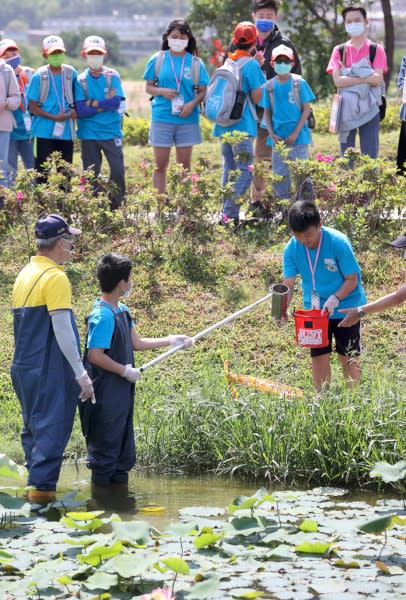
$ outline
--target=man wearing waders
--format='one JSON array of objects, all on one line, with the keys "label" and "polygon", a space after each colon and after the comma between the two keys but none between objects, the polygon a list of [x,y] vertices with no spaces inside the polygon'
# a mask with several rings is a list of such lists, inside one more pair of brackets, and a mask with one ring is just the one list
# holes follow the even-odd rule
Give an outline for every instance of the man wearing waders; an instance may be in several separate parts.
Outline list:
[{"label": "man wearing waders", "polygon": [[108,486],[112,484],[128,484],[128,471],[134,466],[136,457],[133,424],[133,414],[135,390],[135,383],[141,374],[140,370],[134,367],[134,351],[147,350],[168,346],[182,345],[187,347],[193,344],[192,338],[182,335],[171,335],[160,338],[140,338],[135,329],[134,323],[127,306],[118,300],[122,297],[127,297],[131,291],[131,261],[125,257],[113,253],[102,256],[97,267],[97,275],[101,290],[101,297],[95,301],[93,308],[87,320],[88,327],[84,363],[94,382],[96,404],[85,403],[80,406],[81,423],[87,446],[87,466],[92,472],[91,479],[93,486]]},{"label": "man wearing waders", "polygon": [[29,501],[43,503],[55,500],[55,493],[65,448],[71,433],[78,397],[84,400],[90,398],[94,401],[93,385],[81,361],[78,334],[72,310],[71,286],[62,266],[70,257],[73,250],[72,236],[80,234],[81,230],[70,227],[60,215],[50,214],[39,219],[36,224],[35,231],[38,252],[22,270],[16,279],[13,290],[13,306],[15,349],[11,372],[13,386],[21,405],[23,420],[23,428],[21,436],[28,472],[28,485],[33,486],[28,495]]}]

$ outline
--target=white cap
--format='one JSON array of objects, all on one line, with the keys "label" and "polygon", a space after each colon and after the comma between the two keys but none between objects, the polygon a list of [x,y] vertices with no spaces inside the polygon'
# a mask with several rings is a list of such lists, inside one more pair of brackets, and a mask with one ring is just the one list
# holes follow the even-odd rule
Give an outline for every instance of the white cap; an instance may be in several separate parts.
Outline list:
[{"label": "white cap", "polygon": [[50,54],[56,50],[61,50],[62,52],[66,52],[65,46],[63,41],[61,37],[56,35],[50,35],[43,39],[42,45],[43,53],[46,55]]},{"label": "white cap", "polygon": [[19,50],[19,48],[17,44],[14,40],[10,39],[4,39],[0,40],[0,57],[9,49],[14,49]]},{"label": "white cap", "polygon": [[271,60],[275,60],[278,56],[285,56],[287,57],[293,61],[294,59],[294,55],[293,50],[285,45],[281,44],[272,50]]},{"label": "white cap", "polygon": [[93,50],[97,50],[103,54],[107,54],[106,45],[104,39],[99,36],[93,35],[85,38],[82,48],[82,53],[85,54]]}]

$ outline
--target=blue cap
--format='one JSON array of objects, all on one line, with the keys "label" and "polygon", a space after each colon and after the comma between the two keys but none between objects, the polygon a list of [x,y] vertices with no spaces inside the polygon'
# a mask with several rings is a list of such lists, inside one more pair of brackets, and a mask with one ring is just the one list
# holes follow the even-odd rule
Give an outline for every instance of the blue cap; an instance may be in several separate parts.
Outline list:
[{"label": "blue cap", "polygon": [[55,214],[50,214],[39,218],[35,226],[35,234],[37,239],[47,239],[64,235],[76,235],[81,234],[81,230],[76,228],[70,227],[62,216]]}]

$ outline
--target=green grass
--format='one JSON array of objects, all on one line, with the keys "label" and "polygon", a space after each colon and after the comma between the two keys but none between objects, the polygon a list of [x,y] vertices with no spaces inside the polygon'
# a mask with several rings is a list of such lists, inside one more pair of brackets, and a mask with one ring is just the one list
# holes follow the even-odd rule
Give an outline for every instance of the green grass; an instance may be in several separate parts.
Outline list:
[{"label": "green grass", "polygon": [[[181,352],[147,372],[137,387],[135,418],[139,467],[167,471],[234,473],[289,482],[301,480],[345,482],[360,485],[367,481],[369,468],[376,460],[395,462],[406,455],[404,382],[406,346],[401,333],[406,327],[406,309],[402,308],[366,319],[363,331],[364,356],[361,386],[352,391],[344,389],[337,359],[333,358],[334,382],[330,390],[319,397],[313,392],[308,351],[295,345],[293,322],[281,327],[271,319],[269,307],[264,304],[234,323],[216,332],[187,352]],[[143,238],[130,230],[112,229],[116,250],[132,256],[135,265],[133,292],[128,301],[141,335],[154,336],[177,332],[193,334],[265,294],[270,283],[281,280],[281,252],[287,236],[286,227],[261,228],[236,235],[218,229],[204,245],[176,247],[175,254],[157,260],[137,249]],[[21,413],[8,376],[13,349],[12,317],[9,311],[11,288],[16,275],[28,258],[23,246],[21,225],[0,236],[0,328],[2,335],[0,354],[0,451],[21,462],[23,458],[19,440]],[[368,295],[371,300],[391,291],[404,280],[404,264],[400,255],[387,247],[386,240],[377,235],[358,254]],[[87,233],[81,257],[67,267],[74,289],[75,310],[82,339],[84,335],[84,319],[98,293],[94,273],[95,259],[113,246],[109,236],[93,238]],[[304,399],[288,401],[241,387],[235,399],[227,387],[223,369],[223,360],[230,360],[232,371],[264,378],[304,389]],[[141,159],[152,158],[151,148],[126,148],[126,162],[130,191],[143,182],[143,176],[138,167]],[[214,183],[220,178],[221,159],[217,143],[206,143],[195,149],[194,159],[211,157],[210,175]],[[66,453],[67,457],[84,456],[85,448],[77,420]],[[313,152],[331,153],[337,150],[337,138],[317,135]],[[395,153],[396,133],[382,135],[382,151],[391,161]],[[216,210],[218,199],[215,193],[208,196],[207,211]],[[139,366],[157,353],[142,353],[135,358]],[[297,292],[295,303],[300,307],[300,296]]]}]

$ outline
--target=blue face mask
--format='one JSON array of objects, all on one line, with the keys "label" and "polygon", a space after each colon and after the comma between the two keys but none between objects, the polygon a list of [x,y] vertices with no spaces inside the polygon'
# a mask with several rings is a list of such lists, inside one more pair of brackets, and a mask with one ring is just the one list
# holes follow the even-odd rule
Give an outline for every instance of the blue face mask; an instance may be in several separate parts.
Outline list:
[{"label": "blue face mask", "polygon": [[14,69],[18,67],[20,64],[21,63],[21,59],[20,55],[17,55],[13,57],[6,60],[5,62]]},{"label": "blue face mask", "polygon": [[265,19],[257,19],[255,22],[256,27],[258,31],[262,33],[266,33],[272,30],[274,26],[274,22],[273,20]]},{"label": "blue face mask", "polygon": [[292,64],[290,63],[275,63],[274,68],[275,71],[277,75],[285,75],[289,74],[292,68]]}]

